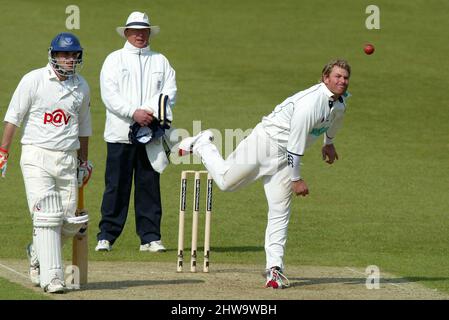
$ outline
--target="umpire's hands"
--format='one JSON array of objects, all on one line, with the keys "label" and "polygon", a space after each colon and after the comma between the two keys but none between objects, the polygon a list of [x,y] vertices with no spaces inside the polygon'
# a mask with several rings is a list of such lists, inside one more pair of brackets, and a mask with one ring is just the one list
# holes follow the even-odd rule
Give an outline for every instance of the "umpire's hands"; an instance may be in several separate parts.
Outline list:
[{"label": "umpire's hands", "polygon": [[153,113],[150,112],[145,110],[139,109],[135,111],[133,115],[133,120],[138,123],[139,123],[140,126],[148,126],[153,120]]},{"label": "umpire's hands", "polygon": [[304,180],[301,179],[297,181],[292,181],[291,186],[293,192],[298,196],[304,196],[304,197],[309,194],[309,190],[307,185]]},{"label": "umpire's hands", "polygon": [[331,164],[336,160],[338,160],[338,155],[333,144],[328,144],[330,145],[324,145],[322,148],[322,154],[323,160],[326,160],[326,158],[329,160],[325,161],[329,164]]}]

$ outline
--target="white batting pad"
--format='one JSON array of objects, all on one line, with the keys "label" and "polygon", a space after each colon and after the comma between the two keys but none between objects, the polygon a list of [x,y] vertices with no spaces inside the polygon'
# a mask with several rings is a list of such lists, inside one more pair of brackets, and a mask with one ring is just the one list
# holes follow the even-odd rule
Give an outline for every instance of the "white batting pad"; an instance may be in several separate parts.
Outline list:
[{"label": "white batting pad", "polygon": [[36,202],[33,211],[33,222],[34,226],[33,241],[35,249],[39,258],[40,266],[40,284],[43,289],[49,284],[52,279],[57,278],[64,281],[64,275],[62,263],[61,240],[61,230],[63,218],[62,204],[59,194],[55,192],[49,192]]},{"label": "white batting pad", "polygon": [[[51,191],[42,196],[41,198],[37,200],[35,204],[33,209],[33,213],[40,213],[38,212],[56,215],[62,215],[63,213],[62,203],[61,198],[58,192],[52,191]],[[45,225],[45,218],[43,221]]]}]

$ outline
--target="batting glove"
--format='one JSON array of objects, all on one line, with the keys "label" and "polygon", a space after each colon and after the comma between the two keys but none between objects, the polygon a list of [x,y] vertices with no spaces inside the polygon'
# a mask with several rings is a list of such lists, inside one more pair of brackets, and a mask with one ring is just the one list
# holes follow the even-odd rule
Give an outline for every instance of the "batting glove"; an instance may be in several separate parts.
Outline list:
[{"label": "batting glove", "polygon": [[4,178],[6,175],[7,163],[9,155],[8,150],[4,149],[5,148],[0,148],[0,168],[1,176]]},{"label": "batting glove", "polygon": [[82,161],[78,160],[78,175],[77,173],[78,187],[80,188],[85,186],[88,182],[92,174],[93,168],[93,164],[89,161]]}]

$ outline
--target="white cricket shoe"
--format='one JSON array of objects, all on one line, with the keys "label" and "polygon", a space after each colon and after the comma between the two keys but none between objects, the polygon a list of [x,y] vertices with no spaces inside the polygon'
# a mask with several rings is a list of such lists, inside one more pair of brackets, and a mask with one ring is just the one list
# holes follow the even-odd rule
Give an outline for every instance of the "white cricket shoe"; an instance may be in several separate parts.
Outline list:
[{"label": "white cricket shoe", "polygon": [[198,134],[196,136],[184,138],[180,143],[178,152],[179,156],[183,156],[191,153],[195,151],[195,148],[203,144],[213,142],[214,138],[212,131],[208,130],[204,130],[206,131],[202,131]]},{"label": "white cricket shoe", "polygon": [[140,246],[140,251],[160,252],[165,252],[166,250],[166,249],[163,245],[161,240],[157,240],[159,241],[152,241],[152,242],[141,245]]},{"label": "white cricket shoe", "polygon": [[45,285],[44,291],[50,293],[63,293],[67,291],[67,288],[63,280],[56,278],[55,278],[51,280],[51,281],[46,287]]},{"label": "white cricket shoe", "polygon": [[274,289],[281,289],[289,287],[290,285],[288,278],[283,274],[281,269],[277,266],[271,268],[266,270],[266,282],[265,287],[270,287]]},{"label": "white cricket shoe", "polygon": [[99,240],[96,247],[95,246],[95,251],[110,251],[112,250],[112,246],[108,240]]},{"label": "white cricket shoe", "polygon": [[32,243],[30,243],[26,248],[27,255],[30,263],[29,270],[29,275],[31,282],[37,286],[40,285],[40,265],[38,259],[37,254]]}]

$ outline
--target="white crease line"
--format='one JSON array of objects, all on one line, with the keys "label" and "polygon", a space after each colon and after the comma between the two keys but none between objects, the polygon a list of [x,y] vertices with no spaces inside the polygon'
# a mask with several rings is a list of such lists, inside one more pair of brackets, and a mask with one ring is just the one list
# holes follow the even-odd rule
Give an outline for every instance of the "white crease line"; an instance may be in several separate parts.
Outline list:
[{"label": "white crease line", "polygon": [[[386,283],[384,284],[389,284],[393,286],[395,286],[402,289],[409,291],[409,289],[405,288],[405,287],[398,284],[392,283],[387,282],[390,280],[386,279],[385,278],[382,282],[382,278],[380,278],[381,282]],[[366,277],[366,274],[350,268],[348,267],[344,267],[347,269],[355,273],[363,275]]]},{"label": "white crease line", "polygon": [[357,271],[357,270],[352,269],[348,267],[344,267],[347,269],[355,273],[356,273],[360,274],[365,275],[365,273]]},{"label": "white crease line", "polygon": [[0,263],[0,266],[14,273],[27,279],[28,279],[28,277],[17,271],[7,266]]}]

